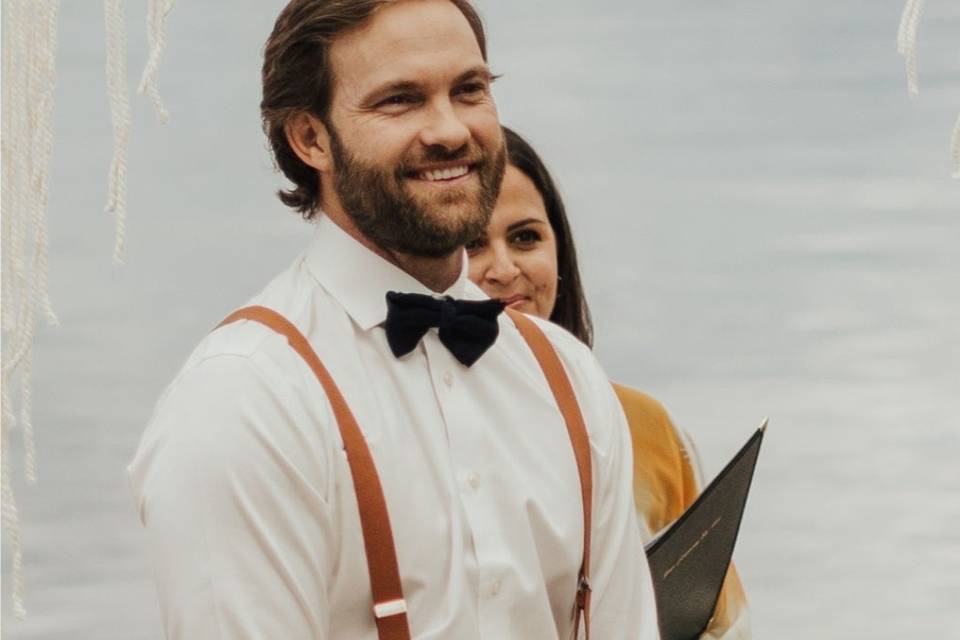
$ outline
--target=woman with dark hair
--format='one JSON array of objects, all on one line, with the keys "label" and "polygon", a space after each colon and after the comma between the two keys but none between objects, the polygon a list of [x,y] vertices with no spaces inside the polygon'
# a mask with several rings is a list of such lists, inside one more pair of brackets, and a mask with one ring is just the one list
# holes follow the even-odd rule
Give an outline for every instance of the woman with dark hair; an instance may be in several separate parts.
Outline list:
[{"label": "woman with dark hair", "polygon": [[[514,131],[504,127],[508,162],[497,204],[485,233],[467,245],[470,277],[488,295],[524,312],[548,319],[565,328],[590,347],[593,341],[592,324],[578,269],[574,242],[561,196],[544,164],[530,145]],[[634,458],[634,499],[642,530],[648,538],[676,519],[697,497],[699,483],[692,462],[692,445],[686,444],[660,402],[643,392],[613,383],[630,428]],[[736,640],[750,637],[749,617],[743,589],[735,569],[731,566],[713,618],[702,638]]]}]

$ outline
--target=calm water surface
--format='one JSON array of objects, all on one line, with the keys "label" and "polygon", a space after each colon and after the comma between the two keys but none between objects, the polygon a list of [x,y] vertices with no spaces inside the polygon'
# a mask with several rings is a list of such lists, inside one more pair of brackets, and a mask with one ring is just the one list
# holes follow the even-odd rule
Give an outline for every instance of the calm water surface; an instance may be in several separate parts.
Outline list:
[{"label": "calm water surface", "polygon": [[[901,1],[628,3],[483,2],[502,120],[527,134],[547,158],[569,202],[598,329],[598,354],[613,377],[655,393],[698,442],[708,475],[716,472],[765,415],[772,421],[735,558],[749,591],[758,639],[960,637],[955,624],[960,592],[960,328],[960,183],[949,181],[948,137],[960,105],[960,74],[956,54],[960,5],[930,0],[920,31],[920,98],[909,101],[894,40]],[[173,119],[161,128],[143,99],[136,99],[130,158],[129,263],[111,267],[112,221],[102,214],[111,147],[104,79],[102,7],[96,3],[63,3],[50,216],[52,296],[63,326],[41,332],[34,365],[40,483],[34,488],[18,485],[27,567],[27,621],[15,623],[4,598],[4,635],[12,640],[46,638],[153,639],[163,636],[154,590],[124,471],[157,396],[199,337],[291,261],[309,236],[309,228],[281,209],[270,193],[278,187],[257,123],[259,49],[282,2],[177,3],[159,82]],[[132,71],[145,62],[145,3],[127,3]]]}]

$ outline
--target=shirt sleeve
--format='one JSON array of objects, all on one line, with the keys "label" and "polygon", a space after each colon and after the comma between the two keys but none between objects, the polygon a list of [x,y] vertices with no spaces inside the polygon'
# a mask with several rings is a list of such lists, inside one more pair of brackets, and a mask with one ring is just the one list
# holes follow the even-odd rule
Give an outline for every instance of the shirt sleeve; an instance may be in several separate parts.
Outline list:
[{"label": "shirt sleeve", "polygon": [[632,493],[632,450],[629,432],[621,407],[610,384],[603,384],[593,392],[605,400],[605,417],[612,432],[610,444],[606,451],[594,451],[594,476],[598,483],[594,491],[593,536],[591,563],[591,578],[593,587],[591,633],[593,637],[654,640],[660,637],[652,581],[634,509]]},{"label": "shirt sleeve", "polygon": [[560,328],[542,321],[539,325],[547,332],[565,364],[590,433],[594,484],[591,556],[591,637],[608,639],[657,640],[659,632],[652,580],[643,545],[633,499],[633,460],[630,433],[622,407],[609,380],[588,348]]},{"label": "shirt sleeve", "polygon": [[[326,493],[332,478],[327,450],[318,440],[321,429],[295,397],[278,383],[270,385],[247,356],[218,355],[199,362],[184,372],[160,401],[129,471],[153,563],[167,639],[274,638],[329,638],[329,618],[327,585],[338,539]],[[332,422],[328,407],[324,419]]]}]

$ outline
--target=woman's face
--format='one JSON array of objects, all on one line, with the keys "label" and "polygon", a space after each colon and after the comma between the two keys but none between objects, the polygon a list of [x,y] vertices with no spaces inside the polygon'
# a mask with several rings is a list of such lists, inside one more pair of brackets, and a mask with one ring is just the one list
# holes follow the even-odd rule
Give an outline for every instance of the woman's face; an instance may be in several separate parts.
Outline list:
[{"label": "woman's face", "polygon": [[505,172],[499,197],[489,225],[481,236],[467,244],[469,260],[469,276],[489,297],[502,300],[510,307],[547,319],[551,315],[556,299],[558,273],[555,235],[550,225],[542,198],[531,180],[515,167],[508,165]]}]

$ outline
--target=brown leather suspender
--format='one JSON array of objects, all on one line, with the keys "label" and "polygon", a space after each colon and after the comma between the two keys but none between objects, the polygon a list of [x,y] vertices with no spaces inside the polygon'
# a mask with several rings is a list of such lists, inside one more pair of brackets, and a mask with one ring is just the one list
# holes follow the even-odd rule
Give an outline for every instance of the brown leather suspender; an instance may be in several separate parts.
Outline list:
[{"label": "brown leather suspender", "polygon": [[574,452],[580,480],[582,498],[584,529],[582,564],[579,574],[574,615],[574,638],[579,635],[580,619],[583,618],[586,640],[590,639],[590,602],[591,598],[590,573],[590,557],[592,522],[592,461],[588,433],[574,392],[563,365],[545,334],[535,323],[519,311],[508,309],[506,311],[532,350],[545,375],[565,422]]},{"label": "brown leather suspender", "polygon": [[291,346],[307,363],[322,385],[333,410],[344,445],[357,499],[374,605],[373,610],[380,640],[410,640],[410,634],[389,515],[376,468],[370,452],[359,426],[337,386],[304,335],[287,319],[273,310],[259,306],[251,306],[236,311],[223,320],[218,327],[240,320],[251,320],[264,325],[285,336]]},{"label": "brown leather suspender", "polygon": [[[258,322],[286,337],[290,345],[305,361],[321,383],[333,410],[344,445],[357,499],[374,604],[373,609],[380,640],[407,640],[411,638],[390,521],[383,492],[372,456],[357,422],[335,383],[304,335],[289,321],[277,312],[262,306],[253,306],[240,309],[223,320],[217,328],[241,320]],[[507,312],[532,350],[545,375],[568,429],[579,473],[583,501],[584,543],[582,562],[578,582],[574,616],[574,634],[578,636],[581,616],[589,640],[590,585],[589,580],[592,500],[592,477],[589,438],[574,392],[561,362],[549,341],[536,324],[521,313],[508,308]]]}]

